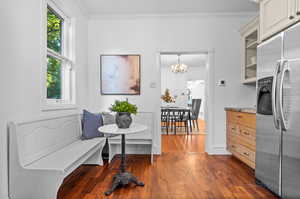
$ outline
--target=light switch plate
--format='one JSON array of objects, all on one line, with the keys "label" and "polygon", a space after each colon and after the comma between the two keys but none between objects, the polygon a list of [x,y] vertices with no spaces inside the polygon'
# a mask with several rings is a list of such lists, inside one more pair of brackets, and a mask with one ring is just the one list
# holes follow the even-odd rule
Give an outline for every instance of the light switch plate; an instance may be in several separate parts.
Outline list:
[{"label": "light switch plate", "polygon": [[150,84],[150,88],[156,88],[157,87],[156,82],[151,82]]}]

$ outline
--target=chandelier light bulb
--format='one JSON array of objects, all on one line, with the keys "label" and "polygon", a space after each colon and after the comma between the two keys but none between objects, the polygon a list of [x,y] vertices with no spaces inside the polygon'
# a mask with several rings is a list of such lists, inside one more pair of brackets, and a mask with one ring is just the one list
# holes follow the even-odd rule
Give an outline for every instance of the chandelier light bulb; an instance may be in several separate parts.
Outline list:
[{"label": "chandelier light bulb", "polygon": [[175,64],[171,65],[171,71],[175,73],[183,73],[187,72],[188,66],[184,64],[181,63],[180,59],[180,55],[178,55],[178,57],[177,64]]}]

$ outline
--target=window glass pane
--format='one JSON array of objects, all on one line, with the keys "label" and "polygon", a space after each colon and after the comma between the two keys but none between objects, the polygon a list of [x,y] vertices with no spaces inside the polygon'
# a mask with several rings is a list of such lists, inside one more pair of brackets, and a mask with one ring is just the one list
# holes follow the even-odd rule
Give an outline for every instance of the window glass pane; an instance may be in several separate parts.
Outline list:
[{"label": "window glass pane", "polygon": [[50,8],[48,6],[47,13],[47,47],[59,53],[63,52],[62,51],[62,29],[63,21],[62,17],[61,17]]},{"label": "window glass pane", "polygon": [[62,97],[61,90],[62,92],[62,86],[61,67],[62,63],[61,60],[59,60],[53,57],[49,56],[47,56],[47,98],[50,99],[61,99]]}]

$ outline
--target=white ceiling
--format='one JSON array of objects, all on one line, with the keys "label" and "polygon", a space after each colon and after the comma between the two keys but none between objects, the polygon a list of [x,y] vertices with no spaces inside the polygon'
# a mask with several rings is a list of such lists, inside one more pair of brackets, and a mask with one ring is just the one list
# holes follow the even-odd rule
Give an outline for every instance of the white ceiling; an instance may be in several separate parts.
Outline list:
[{"label": "white ceiling", "polygon": [[[184,54],[180,56],[180,59],[181,63],[185,64],[189,67],[205,67],[207,62],[207,54]],[[169,55],[161,55],[161,66],[164,67],[170,67],[170,65],[176,64],[178,59],[178,56],[176,55],[171,55],[167,54]]]},{"label": "white ceiling", "polygon": [[81,4],[84,8],[88,15],[109,15],[144,14],[175,14],[198,13],[231,13],[254,12],[258,12],[258,4],[250,0],[79,0]]}]

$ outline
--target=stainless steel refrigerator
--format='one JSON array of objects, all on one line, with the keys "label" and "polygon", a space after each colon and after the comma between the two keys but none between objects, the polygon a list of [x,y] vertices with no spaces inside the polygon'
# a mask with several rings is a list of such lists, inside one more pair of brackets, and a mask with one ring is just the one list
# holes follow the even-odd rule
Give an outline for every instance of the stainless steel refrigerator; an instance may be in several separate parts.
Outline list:
[{"label": "stainless steel refrigerator", "polygon": [[255,174],[257,181],[279,196],[285,199],[300,199],[300,24],[297,24],[264,42],[258,46],[257,71],[257,116],[256,155],[256,167]]}]

